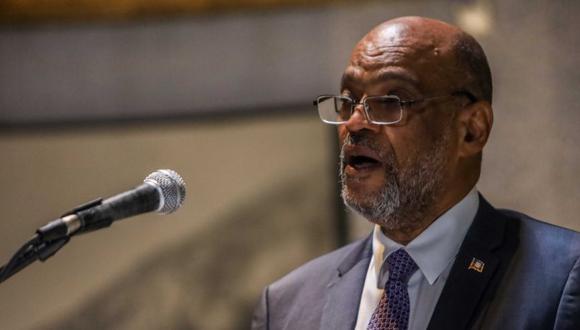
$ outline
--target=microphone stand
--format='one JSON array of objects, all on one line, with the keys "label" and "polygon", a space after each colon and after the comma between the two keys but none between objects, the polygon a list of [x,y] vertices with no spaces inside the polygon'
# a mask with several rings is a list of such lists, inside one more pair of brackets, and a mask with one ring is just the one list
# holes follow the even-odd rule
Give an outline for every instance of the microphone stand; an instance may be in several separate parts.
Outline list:
[{"label": "microphone stand", "polygon": [[22,246],[14,255],[8,263],[0,268],[0,283],[3,282],[35,261],[39,260],[43,262],[52,256],[70,240],[70,237],[66,237],[46,242],[41,239],[39,235],[36,235]]},{"label": "microphone stand", "polygon": [[[37,260],[44,262],[55,254],[59,250],[70,241],[71,236],[67,233],[63,231],[61,227],[56,228],[50,225],[39,228],[34,236],[19,249],[12,257],[8,263],[0,267],[0,284],[32,263]],[[64,214],[61,218],[93,207],[102,203],[102,198],[100,198],[84,204]]]}]

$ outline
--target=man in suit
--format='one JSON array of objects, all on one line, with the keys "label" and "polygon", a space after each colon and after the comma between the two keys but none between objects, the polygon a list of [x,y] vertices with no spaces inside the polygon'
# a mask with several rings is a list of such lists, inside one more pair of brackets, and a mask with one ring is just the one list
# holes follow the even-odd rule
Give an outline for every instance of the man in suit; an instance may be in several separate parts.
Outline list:
[{"label": "man in suit", "polygon": [[491,74],[484,52],[476,40],[458,28],[440,21],[418,17],[404,17],[385,22],[372,30],[356,45],[342,79],[340,96],[320,96],[315,102],[323,122],[337,125],[341,149],[342,196],[345,204],[376,225],[372,235],[312,261],[294,271],[265,289],[253,319],[253,329],[580,329],[580,234],[538,221],[516,212],[496,210],[474,189],[480,175],[482,151],[488,139],[493,122]]}]

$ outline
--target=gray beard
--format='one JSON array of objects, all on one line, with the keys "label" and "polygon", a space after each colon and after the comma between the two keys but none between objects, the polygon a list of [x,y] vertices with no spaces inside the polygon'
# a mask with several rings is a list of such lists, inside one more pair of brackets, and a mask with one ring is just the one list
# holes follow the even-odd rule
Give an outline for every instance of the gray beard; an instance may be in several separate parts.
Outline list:
[{"label": "gray beard", "polygon": [[347,179],[344,170],[344,146],[352,143],[350,136],[345,140],[340,153],[340,176],[342,188],[341,195],[346,206],[360,214],[371,222],[380,225],[383,229],[391,231],[396,230],[406,231],[419,228],[426,219],[425,218],[432,209],[438,197],[443,190],[444,183],[445,151],[450,141],[450,135],[448,131],[442,133],[429,149],[423,152],[411,166],[402,169],[398,167],[394,154],[390,152],[386,153],[381,151],[370,139],[364,139],[356,143],[371,148],[379,153],[386,164],[385,177],[385,185],[377,192],[369,192],[361,196],[356,196],[350,192],[346,183]]}]

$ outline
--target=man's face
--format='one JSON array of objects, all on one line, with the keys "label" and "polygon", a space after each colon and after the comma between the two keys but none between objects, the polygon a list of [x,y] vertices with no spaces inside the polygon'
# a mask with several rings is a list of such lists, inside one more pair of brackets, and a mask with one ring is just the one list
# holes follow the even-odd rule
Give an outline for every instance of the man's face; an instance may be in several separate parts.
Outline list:
[{"label": "man's face", "polygon": [[[389,230],[412,230],[434,206],[445,191],[449,176],[455,167],[457,150],[454,117],[455,103],[450,97],[416,103],[404,109],[405,118],[399,125],[388,126],[371,124],[366,120],[362,106],[358,106],[347,123],[338,126],[339,139],[342,146],[340,170],[342,183],[342,195],[346,204],[370,220]],[[405,25],[395,24],[388,27],[372,32],[356,46],[342,80],[341,93],[359,102],[366,96],[395,95],[402,100],[419,100],[427,97],[451,94],[453,87],[446,66],[452,66],[453,59],[447,53],[448,49],[436,39],[414,34]]]}]

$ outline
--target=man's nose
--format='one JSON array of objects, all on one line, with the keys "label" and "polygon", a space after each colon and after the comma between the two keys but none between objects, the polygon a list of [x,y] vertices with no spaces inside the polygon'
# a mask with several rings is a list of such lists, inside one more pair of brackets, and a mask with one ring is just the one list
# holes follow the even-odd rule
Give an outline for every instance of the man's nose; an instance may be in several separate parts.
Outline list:
[{"label": "man's nose", "polygon": [[379,125],[371,123],[369,118],[367,116],[362,104],[357,104],[354,108],[352,113],[348,121],[344,124],[348,131],[353,132],[357,132],[361,130],[366,129],[377,132],[380,130]]}]

